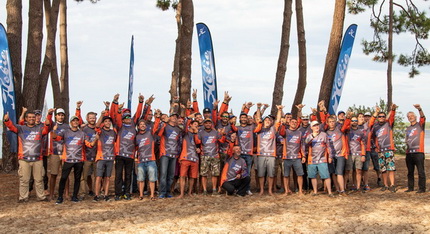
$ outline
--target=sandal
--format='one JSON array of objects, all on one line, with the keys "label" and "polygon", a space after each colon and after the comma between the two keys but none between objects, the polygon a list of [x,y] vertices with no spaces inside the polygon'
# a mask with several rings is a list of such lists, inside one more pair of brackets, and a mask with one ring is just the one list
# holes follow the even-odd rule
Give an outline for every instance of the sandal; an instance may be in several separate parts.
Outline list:
[{"label": "sandal", "polygon": [[144,198],[145,197],[141,196],[140,195],[139,200],[143,200]]},{"label": "sandal", "polygon": [[158,199],[155,197],[151,197],[150,200],[152,201],[156,201]]}]

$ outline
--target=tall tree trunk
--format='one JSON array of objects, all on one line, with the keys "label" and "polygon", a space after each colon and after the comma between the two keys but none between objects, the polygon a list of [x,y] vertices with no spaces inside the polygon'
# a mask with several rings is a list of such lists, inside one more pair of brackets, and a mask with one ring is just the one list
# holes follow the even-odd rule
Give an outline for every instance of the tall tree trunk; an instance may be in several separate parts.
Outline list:
[{"label": "tall tree trunk", "polygon": [[387,68],[387,111],[391,110],[392,100],[392,73],[393,53],[392,49],[393,45],[393,0],[389,0],[389,22],[388,43],[388,58],[387,63],[388,61]]},{"label": "tall tree trunk", "polygon": [[281,38],[281,43],[280,50],[277,67],[276,77],[274,85],[273,97],[272,100],[271,115],[276,116],[277,109],[276,105],[281,105],[283,97],[283,92],[285,75],[286,71],[286,66],[288,58],[290,43],[289,45],[291,27],[292,7],[292,0],[284,0],[284,5],[283,20]]},{"label": "tall tree trunk", "polygon": [[322,80],[320,88],[319,99],[318,101],[325,100],[325,105],[328,110],[328,107],[334,79],[336,67],[340,51],[343,29],[345,14],[346,0],[335,0],[335,6],[331,31],[328,50],[327,52],[324,71]]},{"label": "tall tree trunk", "polygon": [[44,0],[45,18],[46,23],[47,39],[46,43],[45,54],[39,78],[40,81],[39,86],[37,101],[37,109],[43,109],[46,91],[48,80],[50,74],[54,73],[57,75],[51,75],[51,77],[58,77],[56,49],[55,41],[56,41],[57,24],[59,11],[60,0],[53,0],[51,7],[50,0]]},{"label": "tall tree trunk", "polygon": [[175,42],[176,44],[175,48],[174,63],[173,67],[171,83],[170,90],[169,92],[171,97],[170,100],[172,102],[174,98],[174,97],[178,96],[179,67],[180,55],[180,51],[181,31],[181,23],[182,25],[181,19],[181,15],[182,5],[181,1],[179,1],[176,10],[176,18],[178,34],[177,38]]},{"label": "tall tree trunk", "polygon": [[28,34],[27,51],[25,67],[24,76],[24,84],[23,88],[24,106],[31,110],[37,109],[37,100],[39,84],[39,76],[41,60],[42,45],[43,33],[43,0],[31,0],[29,6],[29,25]]},{"label": "tall tree trunk", "polygon": [[302,103],[307,83],[307,62],[306,43],[304,23],[303,13],[302,0],[296,0],[296,10],[297,32],[298,41],[299,59],[299,74],[297,88],[295,98],[291,110],[294,119],[295,117],[296,119],[298,110],[295,106]]},{"label": "tall tree trunk", "polygon": [[[9,51],[11,58],[14,79],[14,83],[16,107],[17,116],[19,116],[23,105],[22,86],[22,54],[22,7],[22,0],[7,0],[6,6],[7,12],[7,35],[9,46]],[[6,128],[3,123],[2,146],[2,155],[1,166],[4,171],[8,172],[12,170],[16,170],[18,167],[18,161],[15,153],[10,153],[10,144],[6,136]]]},{"label": "tall tree trunk", "polygon": [[180,83],[179,87],[180,103],[185,105],[190,98],[191,92],[191,56],[192,40],[194,23],[193,16],[194,18],[193,0],[186,0],[182,2],[181,16],[182,20],[181,32],[180,49],[179,74]]},{"label": "tall tree trunk", "polygon": [[61,76],[60,80],[61,88],[61,104],[64,109],[66,113],[66,117],[68,120],[69,112],[69,71],[68,73],[69,67],[68,59],[67,36],[67,0],[61,0],[60,3],[60,46],[61,68]]}]

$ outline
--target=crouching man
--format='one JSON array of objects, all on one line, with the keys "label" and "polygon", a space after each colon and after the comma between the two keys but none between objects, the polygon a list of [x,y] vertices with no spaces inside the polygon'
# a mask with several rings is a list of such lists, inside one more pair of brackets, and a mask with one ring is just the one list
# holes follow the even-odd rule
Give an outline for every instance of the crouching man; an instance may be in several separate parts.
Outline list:
[{"label": "crouching man", "polygon": [[234,146],[233,151],[233,156],[227,160],[222,172],[221,179],[221,183],[222,187],[226,190],[228,195],[236,194],[240,196],[245,196],[250,183],[250,178],[248,173],[246,161],[241,157],[241,151],[240,146]]}]

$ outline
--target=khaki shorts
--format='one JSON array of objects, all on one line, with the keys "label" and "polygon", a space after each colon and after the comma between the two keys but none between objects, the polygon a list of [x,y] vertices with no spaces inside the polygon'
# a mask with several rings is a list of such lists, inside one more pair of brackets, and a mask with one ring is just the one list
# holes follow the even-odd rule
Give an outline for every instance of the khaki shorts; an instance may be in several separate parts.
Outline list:
[{"label": "khaki shorts", "polygon": [[210,171],[212,176],[219,176],[220,174],[220,159],[218,158],[213,157],[209,156],[201,156],[200,167],[200,175],[205,177],[209,175],[209,171]]},{"label": "khaki shorts", "polygon": [[53,154],[49,156],[49,162],[50,174],[53,175],[58,175],[60,170],[61,164],[62,166],[61,155],[55,155]]}]

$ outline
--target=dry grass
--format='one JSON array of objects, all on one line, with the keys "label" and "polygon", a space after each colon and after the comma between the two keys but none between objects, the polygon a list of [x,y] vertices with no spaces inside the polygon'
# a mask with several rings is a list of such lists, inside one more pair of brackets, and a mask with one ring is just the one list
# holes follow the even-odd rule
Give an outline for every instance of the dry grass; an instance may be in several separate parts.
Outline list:
[{"label": "dry grass", "polygon": [[[131,201],[107,202],[95,203],[89,200],[74,204],[66,200],[62,205],[56,205],[52,202],[47,203],[37,202],[33,191],[29,203],[17,204],[18,190],[18,178],[16,174],[0,174],[0,190],[3,194],[0,198],[0,213],[1,233],[17,233],[28,232],[47,233],[72,232],[76,233],[109,232],[134,233],[163,233],[167,232],[194,233],[208,232],[213,233],[271,233],[275,232],[290,233],[362,233],[366,232],[377,233],[421,233],[430,232],[430,206],[427,202],[430,198],[430,193],[421,194],[409,193],[404,193],[406,182],[406,171],[404,159],[399,159],[397,177],[399,188],[398,193],[381,192],[377,188],[366,194],[358,193],[345,197],[330,198],[325,195],[299,197],[295,195],[289,196],[277,195],[273,197],[265,196],[240,197],[210,196],[201,196],[187,197],[183,199],[168,199],[153,201],[146,199],[142,201],[135,199]],[[375,181],[373,171],[370,180]]]}]

